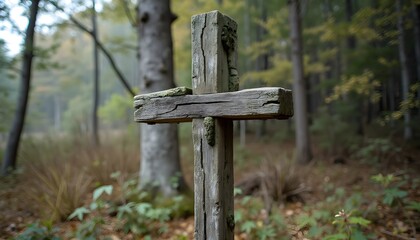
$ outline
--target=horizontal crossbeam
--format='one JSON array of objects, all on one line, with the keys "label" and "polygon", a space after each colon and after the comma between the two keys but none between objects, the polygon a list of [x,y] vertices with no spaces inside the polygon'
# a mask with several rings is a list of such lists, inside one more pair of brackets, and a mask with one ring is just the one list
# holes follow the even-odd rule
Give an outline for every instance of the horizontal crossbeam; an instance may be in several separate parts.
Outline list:
[{"label": "horizontal crossbeam", "polygon": [[190,95],[191,91],[186,88],[177,88],[151,94],[139,95],[134,98],[134,106],[136,109],[134,116],[136,122],[153,123],[163,123],[186,122],[190,121],[195,118],[213,117],[239,120],[254,119],[286,119],[293,116],[292,92],[289,90],[277,87],[260,88],[250,89],[233,92],[228,92],[198,95]]}]

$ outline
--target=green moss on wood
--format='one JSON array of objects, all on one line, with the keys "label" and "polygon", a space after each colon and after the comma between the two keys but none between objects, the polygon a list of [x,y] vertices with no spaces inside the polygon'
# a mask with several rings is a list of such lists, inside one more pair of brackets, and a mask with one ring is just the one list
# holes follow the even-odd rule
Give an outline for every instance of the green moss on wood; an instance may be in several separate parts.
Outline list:
[{"label": "green moss on wood", "polygon": [[176,87],[178,88],[174,88],[162,91],[146,94],[138,95],[134,97],[134,100],[145,100],[155,98],[159,98],[177,96],[190,95],[192,94],[192,90],[190,88],[184,87]]},{"label": "green moss on wood", "polygon": [[204,120],[205,136],[207,140],[207,142],[210,146],[214,146],[215,142],[215,121],[213,117],[205,117]]}]

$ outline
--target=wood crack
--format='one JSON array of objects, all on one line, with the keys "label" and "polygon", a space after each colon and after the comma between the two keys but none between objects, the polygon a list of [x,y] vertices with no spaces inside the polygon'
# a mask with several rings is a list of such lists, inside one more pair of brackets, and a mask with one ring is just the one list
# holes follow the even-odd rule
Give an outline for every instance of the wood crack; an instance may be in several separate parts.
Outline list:
[{"label": "wood crack", "polygon": [[182,103],[176,104],[173,108],[169,110],[164,112],[161,112],[157,115],[164,115],[173,112],[177,110],[179,106],[185,106],[202,105],[210,105],[212,104],[225,103],[230,101],[210,101],[208,102],[198,102],[186,103]]},{"label": "wood crack", "polygon": [[277,104],[277,105],[281,103],[278,101],[268,101],[266,102],[265,102],[261,105],[264,106],[271,104]]},{"label": "wood crack", "polygon": [[203,216],[203,235],[204,239],[207,239],[206,233],[207,225],[206,221],[207,217],[206,208],[206,196],[205,185],[206,179],[204,166],[203,159],[203,151],[204,153],[203,146],[203,136],[200,136],[200,165],[202,176],[202,193],[203,199],[202,197],[203,203],[202,202]]},{"label": "wood crack", "polygon": [[203,65],[204,69],[203,78],[205,84],[206,82],[206,58],[204,50],[204,33],[207,23],[207,14],[205,14],[204,21],[204,25],[201,31],[200,37],[201,45],[201,49],[203,60]]}]

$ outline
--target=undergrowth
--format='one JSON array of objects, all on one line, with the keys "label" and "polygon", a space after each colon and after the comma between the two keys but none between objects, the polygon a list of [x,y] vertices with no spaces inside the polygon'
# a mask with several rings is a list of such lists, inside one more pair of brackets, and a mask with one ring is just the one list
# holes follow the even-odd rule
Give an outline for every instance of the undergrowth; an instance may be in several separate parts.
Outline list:
[{"label": "undergrowth", "polygon": [[86,196],[94,187],[112,182],[111,173],[118,171],[122,173],[120,178],[127,179],[132,174],[136,174],[138,167],[138,150],[123,137],[114,142],[103,142],[100,147],[94,147],[87,142],[81,139],[47,139],[40,141],[28,140],[24,142],[21,153],[19,157],[24,167],[22,178],[27,187],[25,192],[28,199],[36,204],[27,204],[33,208],[32,210],[39,213],[42,218],[54,221],[65,220],[70,213],[76,208],[82,205],[86,198]]},{"label": "undergrowth", "polygon": [[[117,143],[105,143],[99,148],[94,148],[84,141],[63,139],[33,142],[27,141],[21,156],[25,167],[19,176],[27,187],[26,193],[35,209],[39,211],[46,220],[28,226],[16,239],[102,239],[112,234],[123,235],[130,235],[147,239],[158,239],[169,234],[171,221],[191,215],[193,204],[192,196],[176,196],[168,198],[157,196],[138,190],[137,186],[138,154],[137,147],[124,138]],[[420,226],[420,204],[418,200],[418,188],[420,184],[420,178],[409,175],[405,170],[391,171],[376,171],[365,178],[364,185],[346,187],[329,181],[320,183],[318,188],[310,188],[311,178],[304,177],[310,173],[305,168],[296,166],[289,159],[279,163],[279,157],[271,157],[259,164],[259,168],[254,171],[259,194],[248,193],[247,189],[235,188],[235,235],[240,239],[321,239],[334,240],[339,239],[354,240],[377,239],[384,236],[388,238],[415,238]],[[385,139],[369,139],[353,151],[353,156],[368,166],[377,166],[377,163],[391,162],[397,158],[402,150],[396,147],[394,143]],[[76,226],[72,229],[66,228],[64,233],[54,225],[54,221],[70,221]],[[316,190],[325,198],[308,203],[303,193],[310,195]],[[318,177],[324,179],[331,169],[329,164]],[[173,234],[173,239],[187,239],[192,236],[181,234]],[[346,165],[335,165],[336,169],[346,168]],[[343,174],[342,178],[346,179],[355,177]]]}]

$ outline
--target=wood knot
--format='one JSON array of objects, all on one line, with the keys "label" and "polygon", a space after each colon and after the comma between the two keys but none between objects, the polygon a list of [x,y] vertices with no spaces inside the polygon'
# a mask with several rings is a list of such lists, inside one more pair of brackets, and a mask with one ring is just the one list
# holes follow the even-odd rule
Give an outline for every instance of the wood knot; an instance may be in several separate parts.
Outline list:
[{"label": "wood knot", "polygon": [[140,20],[142,23],[146,23],[149,19],[149,14],[146,12],[145,11],[142,15],[141,13]]}]

